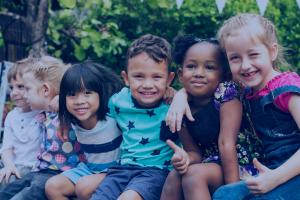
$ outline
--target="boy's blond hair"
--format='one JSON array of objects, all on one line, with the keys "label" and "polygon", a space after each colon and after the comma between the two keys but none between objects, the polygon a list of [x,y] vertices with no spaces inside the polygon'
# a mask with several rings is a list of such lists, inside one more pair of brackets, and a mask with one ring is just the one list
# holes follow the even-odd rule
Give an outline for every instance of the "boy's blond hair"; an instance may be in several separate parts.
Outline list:
[{"label": "boy's blond hair", "polygon": [[25,68],[29,66],[32,66],[34,62],[34,59],[30,58],[26,58],[15,62],[9,69],[7,74],[7,78],[8,82],[11,82],[12,80],[16,80],[18,75],[21,76],[21,72],[23,68]]},{"label": "boy's blond hair", "polygon": [[52,89],[52,94],[54,95],[58,95],[59,93],[59,89],[60,83],[64,73],[69,67],[69,65],[64,64],[61,60],[50,56],[42,56],[39,58],[30,58],[34,60],[33,61],[31,66],[27,66],[22,69],[21,73],[22,75],[25,73],[31,72],[35,78],[41,82],[46,82],[50,84]]}]

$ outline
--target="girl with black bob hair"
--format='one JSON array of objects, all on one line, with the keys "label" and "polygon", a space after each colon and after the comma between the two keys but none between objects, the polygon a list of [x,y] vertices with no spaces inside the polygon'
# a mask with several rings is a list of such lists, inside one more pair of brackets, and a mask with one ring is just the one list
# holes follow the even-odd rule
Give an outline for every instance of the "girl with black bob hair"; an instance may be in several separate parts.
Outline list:
[{"label": "girl with black bob hair", "polygon": [[[46,192],[48,199],[64,199],[75,195],[80,199],[89,199],[106,174],[106,169],[116,164],[119,157],[122,138],[121,132],[117,126],[116,121],[112,118],[108,116],[108,102],[110,97],[115,93],[119,92],[124,85],[117,75],[109,69],[99,64],[89,61],[72,65],[65,73],[61,81],[59,99],[59,117],[61,128],[61,134],[63,140],[66,136],[66,133],[73,129],[75,133],[72,137],[76,137],[85,156],[87,162],[81,162],[75,168],[65,171],[61,174],[55,176],[48,180],[46,184]],[[61,149],[68,152],[68,147],[66,146]]]}]

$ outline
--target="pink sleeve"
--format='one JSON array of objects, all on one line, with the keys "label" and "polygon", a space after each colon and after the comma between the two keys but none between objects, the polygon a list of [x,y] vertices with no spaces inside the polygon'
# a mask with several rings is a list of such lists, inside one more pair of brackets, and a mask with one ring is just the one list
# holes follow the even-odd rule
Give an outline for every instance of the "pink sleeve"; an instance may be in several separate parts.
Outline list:
[{"label": "pink sleeve", "polygon": [[288,104],[290,99],[292,95],[292,93],[288,92],[289,93],[285,93],[280,95],[276,98],[274,102],[277,107],[284,112],[289,112],[288,108]]}]

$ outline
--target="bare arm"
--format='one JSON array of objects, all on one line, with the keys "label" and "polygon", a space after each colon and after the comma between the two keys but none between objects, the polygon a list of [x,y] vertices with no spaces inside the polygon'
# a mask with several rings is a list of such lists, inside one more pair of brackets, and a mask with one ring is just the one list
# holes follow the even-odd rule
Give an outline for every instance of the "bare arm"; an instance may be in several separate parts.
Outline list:
[{"label": "bare arm", "polygon": [[224,175],[224,179],[226,184],[234,182],[239,181],[239,176],[237,156],[236,147],[237,134],[238,134],[240,128],[242,116],[242,105],[240,101],[236,99],[227,102],[222,105],[220,109],[220,132],[218,141],[223,170]]},{"label": "bare arm", "polygon": [[190,165],[196,163],[200,163],[202,160],[200,153],[199,147],[198,146],[192,137],[189,133],[187,129],[184,127],[183,126],[179,134],[179,137],[185,151],[188,153],[190,161]]},{"label": "bare arm", "polygon": [[2,152],[2,159],[4,166],[5,167],[1,169],[0,174],[0,181],[1,183],[4,179],[7,183],[12,174],[15,174],[19,179],[20,177],[20,175],[13,161],[13,150],[10,148],[11,149],[7,149]]},{"label": "bare arm", "polygon": [[194,121],[194,119],[192,116],[190,108],[188,102],[188,96],[185,89],[183,88],[176,93],[171,104],[167,114],[166,117],[166,123],[169,127],[170,129],[173,133],[176,131],[180,131],[182,122],[183,115],[186,115],[189,120]]}]

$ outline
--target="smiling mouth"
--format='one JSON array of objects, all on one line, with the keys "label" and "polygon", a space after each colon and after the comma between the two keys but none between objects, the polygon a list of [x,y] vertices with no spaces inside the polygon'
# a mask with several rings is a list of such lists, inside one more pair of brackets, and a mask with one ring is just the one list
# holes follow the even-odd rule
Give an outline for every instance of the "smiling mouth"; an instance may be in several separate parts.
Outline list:
[{"label": "smiling mouth", "polygon": [[156,94],[156,92],[140,92],[141,95],[146,96],[152,96]]},{"label": "smiling mouth", "polygon": [[89,109],[87,108],[79,108],[75,109],[76,113],[81,115],[87,113],[85,112]]},{"label": "smiling mouth", "polygon": [[248,78],[252,77],[253,76],[258,72],[256,71],[251,71],[253,72],[243,73],[242,72],[242,76]]}]

